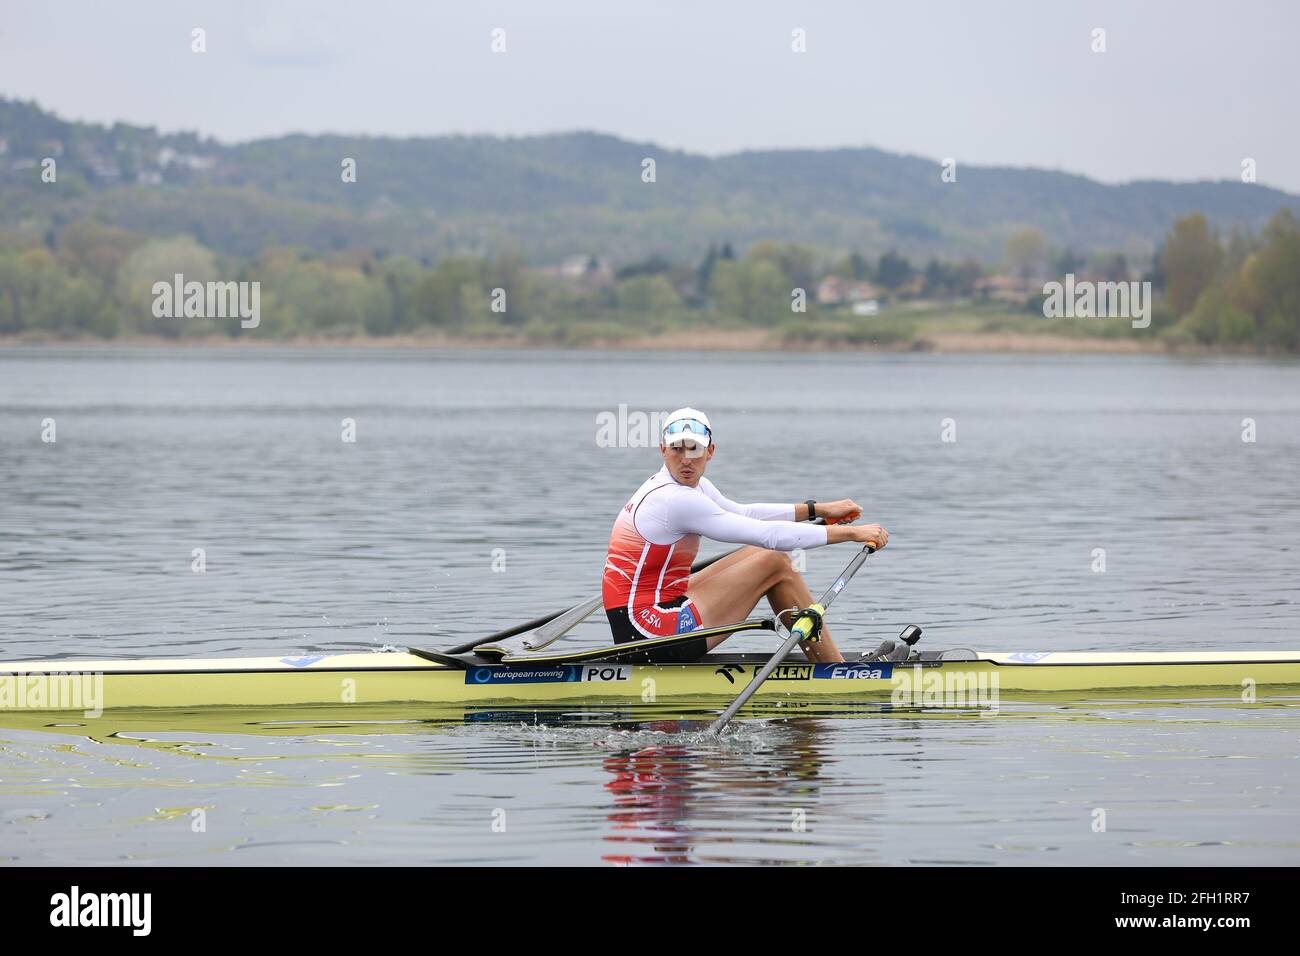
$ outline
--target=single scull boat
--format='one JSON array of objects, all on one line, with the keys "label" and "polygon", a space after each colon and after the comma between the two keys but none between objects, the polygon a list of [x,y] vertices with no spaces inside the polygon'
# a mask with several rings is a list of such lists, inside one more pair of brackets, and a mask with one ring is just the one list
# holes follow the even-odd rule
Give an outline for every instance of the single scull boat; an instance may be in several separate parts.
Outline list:
[{"label": "single scull boat", "polygon": [[[19,662],[0,664],[0,712],[115,710],[146,708],[269,707],[316,705],[522,702],[542,705],[564,702],[635,704],[669,700],[734,698],[770,658],[764,654],[713,654],[690,664],[641,664],[613,661],[478,663],[472,655],[455,666],[399,651],[287,657]],[[1058,693],[1085,697],[1122,691],[1139,697],[1144,690],[1201,689],[1232,696],[1300,686],[1300,651],[1066,653],[1062,652],[980,653],[959,650],[930,652],[914,663],[880,661],[813,664],[796,652],[776,667],[755,696],[764,700],[795,698],[844,702],[900,699],[904,703],[960,703],[960,696]]]}]

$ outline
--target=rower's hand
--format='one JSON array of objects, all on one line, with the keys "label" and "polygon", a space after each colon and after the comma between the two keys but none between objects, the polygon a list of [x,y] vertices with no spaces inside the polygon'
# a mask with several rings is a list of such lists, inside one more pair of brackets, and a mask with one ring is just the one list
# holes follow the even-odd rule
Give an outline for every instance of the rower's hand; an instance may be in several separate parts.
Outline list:
[{"label": "rower's hand", "polygon": [[872,546],[876,551],[882,548],[888,543],[889,537],[888,532],[878,524],[862,525],[837,524],[827,526],[827,544],[833,544],[847,542],[855,542]]},{"label": "rower's hand", "polygon": [[830,502],[818,502],[817,507],[818,516],[825,518],[827,524],[833,524],[850,523],[858,519],[862,513],[862,508],[855,502],[849,499]]},{"label": "rower's hand", "polygon": [[863,544],[871,545],[875,550],[879,550],[887,545],[889,538],[889,534],[884,528],[877,524],[853,527],[852,531],[856,532],[855,540]]}]

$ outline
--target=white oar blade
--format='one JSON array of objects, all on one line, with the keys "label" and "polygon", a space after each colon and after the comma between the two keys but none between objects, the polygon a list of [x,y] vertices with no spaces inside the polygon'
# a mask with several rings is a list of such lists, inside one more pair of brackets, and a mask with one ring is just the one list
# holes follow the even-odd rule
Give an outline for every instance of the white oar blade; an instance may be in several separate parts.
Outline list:
[{"label": "white oar blade", "polygon": [[539,650],[545,648],[582,622],[603,604],[602,597],[595,597],[583,604],[575,606],[533,632],[523,640],[523,645],[530,650]]}]

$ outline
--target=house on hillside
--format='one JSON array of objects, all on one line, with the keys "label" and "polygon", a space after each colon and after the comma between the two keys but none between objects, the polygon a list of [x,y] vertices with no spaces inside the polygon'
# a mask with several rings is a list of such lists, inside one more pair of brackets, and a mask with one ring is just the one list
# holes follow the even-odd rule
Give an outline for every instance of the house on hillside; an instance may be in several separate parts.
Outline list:
[{"label": "house on hillside", "polygon": [[871,282],[845,279],[837,276],[828,276],[819,283],[816,290],[816,300],[820,305],[831,306],[859,303],[878,300],[880,296],[878,289]]},{"label": "house on hillside", "polygon": [[213,168],[216,164],[215,158],[180,152],[170,147],[164,147],[157,153],[157,162],[164,170],[173,164],[197,172],[205,171]]},{"label": "house on hillside", "polygon": [[560,265],[540,267],[537,271],[542,274],[559,278],[572,285],[588,291],[600,288],[608,288],[614,285],[615,278],[614,271],[606,260],[587,254],[578,254],[566,257]]}]

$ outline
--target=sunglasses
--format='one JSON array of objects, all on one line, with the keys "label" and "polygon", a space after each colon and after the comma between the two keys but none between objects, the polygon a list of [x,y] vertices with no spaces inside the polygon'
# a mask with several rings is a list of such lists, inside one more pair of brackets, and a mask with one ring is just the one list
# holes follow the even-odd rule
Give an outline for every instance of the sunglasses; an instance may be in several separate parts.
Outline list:
[{"label": "sunglasses", "polygon": [[680,419],[668,424],[664,429],[665,444],[669,443],[673,438],[688,435],[697,435],[702,436],[711,441],[711,432],[703,423],[693,419]]}]

